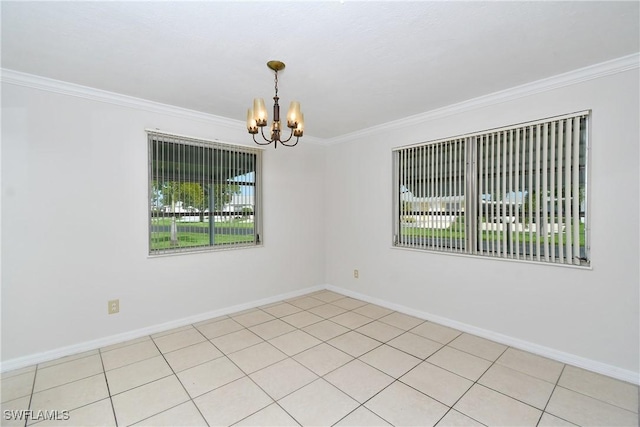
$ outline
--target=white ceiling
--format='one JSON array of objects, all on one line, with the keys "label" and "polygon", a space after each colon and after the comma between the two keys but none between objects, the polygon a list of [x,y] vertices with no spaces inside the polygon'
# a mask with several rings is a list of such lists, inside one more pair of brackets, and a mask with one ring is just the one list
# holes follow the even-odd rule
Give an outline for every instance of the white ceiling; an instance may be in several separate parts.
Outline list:
[{"label": "white ceiling", "polygon": [[253,97],[264,97],[269,110],[273,93],[273,73],[264,65],[271,59],[283,60],[288,67],[279,74],[279,92],[284,111],[292,99],[300,100],[306,120],[306,134],[321,138],[334,137],[640,51],[639,1],[621,2],[480,2],[354,2],[337,2],[1,2],[2,34],[2,67],[244,121]]}]

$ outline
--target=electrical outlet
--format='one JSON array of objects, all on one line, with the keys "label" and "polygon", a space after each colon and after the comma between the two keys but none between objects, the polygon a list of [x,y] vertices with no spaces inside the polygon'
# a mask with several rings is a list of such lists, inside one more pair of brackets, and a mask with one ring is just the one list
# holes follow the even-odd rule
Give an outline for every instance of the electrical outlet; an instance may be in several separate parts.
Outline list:
[{"label": "electrical outlet", "polygon": [[359,271],[358,269],[354,269],[353,274],[354,278],[358,279],[359,277]]},{"label": "electrical outlet", "polygon": [[112,300],[108,301],[108,314],[114,314],[119,313],[119,299],[114,299],[116,300]]}]

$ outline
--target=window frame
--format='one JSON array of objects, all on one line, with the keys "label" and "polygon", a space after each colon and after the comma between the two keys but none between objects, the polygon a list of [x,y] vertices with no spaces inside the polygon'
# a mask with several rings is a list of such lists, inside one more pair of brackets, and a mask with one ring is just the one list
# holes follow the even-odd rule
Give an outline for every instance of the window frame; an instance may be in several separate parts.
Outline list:
[{"label": "window frame", "polygon": [[[263,219],[262,182],[262,148],[229,143],[166,132],[155,129],[144,129],[147,135],[148,203],[147,209],[148,217],[148,256],[153,257],[187,254],[262,247],[264,238],[262,227]],[[221,177],[225,166],[234,172],[233,166],[240,170],[238,160],[233,164],[221,163],[221,161],[208,163],[210,176],[202,181],[203,186],[207,184],[214,185],[223,182],[229,182],[232,178],[253,173],[252,181],[244,181],[238,185],[242,187],[253,184],[253,209],[251,214],[244,212],[238,215],[236,211],[212,210],[197,210],[180,216],[196,216],[195,212],[209,220],[218,221],[219,217],[228,217],[230,222],[234,217],[251,217],[253,225],[253,240],[219,243],[210,244],[216,234],[211,232],[211,227],[206,227],[210,243],[162,248],[154,248],[153,237],[154,218],[174,218],[178,217],[175,207],[166,215],[159,214],[157,200],[154,207],[154,178],[154,148],[154,144],[160,144],[179,145],[200,151],[210,157],[226,155],[230,158],[240,158],[244,156],[252,156],[253,163],[244,166],[249,170],[241,175],[231,175],[222,181],[214,179],[214,175]],[[198,166],[197,162],[189,160],[186,165],[194,168]],[[197,181],[183,181],[175,178],[169,182],[192,183]],[[179,156],[167,161],[179,163]],[[212,208],[212,201],[206,204]],[[204,157],[197,159],[204,161]],[[179,164],[176,170],[181,169]]]},{"label": "window frame", "polygon": [[[578,112],[430,141],[392,148],[393,190],[392,215],[393,226],[392,247],[403,249],[522,262],[529,262],[583,268],[591,268],[590,225],[589,165],[590,159],[590,129],[592,117],[591,110]],[[487,249],[489,242],[484,234],[488,228],[487,208],[498,203],[498,193],[492,193],[496,200],[486,199],[492,195],[483,193],[482,179],[491,176],[492,180],[502,179],[502,175],[487,165],[479,166],[486,159],[493,159],[484,151],[479,154],[478,150],[487,150],[483,136],[523,130],[520,150],[511,148],[499,148],[498,152],[502,157],[521,154],[521,163],[525,166],[525,155],[529,167],[519,173],[516,166],[514,179],[523,183],[518,196],[518,184],[514,194],[512,186],[502,188],[508,196],[502,196],[501,204],[506,204],[510,210],[512,206],[520,206],[514,212],[524,218],[537,218],[536,212],[541,215],[545,210],[550,212],[563,206],[570,206],[570,211],[561,217],[565,226],[560,232],[546,232],[551,235],[550,246],[543,248],[545,252],[542,258],[539,244],[535,252],[530,249],[537,244],[524,241],[524,221],[521,228],[513,230],[507,225],[499,225],[497,235],[508,236],[505,240],[513,248],[500,249],[504,254],[490,254]],[[411,209],[409,220],[424,220],[419,225],[403,224],[403,214],[407,213],[405,206],[407,198],[404,193],[409,192],[410,206],[425,205],[430,206],[430,200],[436,198],[432,192],[430,197],[424,190],[433,180],[447,180],[450,184],[455,178],[439,176],[437,163],[435,167],[435,175],[429,168],[430,157],[418,154],[412,157],[405,154],[411,150],[422,149],[464,141],[464,192],[437,196],[441,199],[457,197],[462,199],[465,206],[455,214],[461,219],[464,236],[455,244],[436,246],[433,241],[438,242],[438,234],[452,236],[455,232],[443,233],[436,230],[437,226],[432,226],[434,217],[454,214],[447,208],[442,212],[431,212],[432,208]],[[549,157],[549,163],[529,159],[534,152],[536,156],[541,152],[550,153],[553,148],[549,148],[545,145],[535,147],[535,139],[547,131],[546,125],[549,125],[549,136],[554,131],[563,136],[565,144],[569,141],[568,148],[563,148]],[[549,189],[540,185],[543,174],[555,175],[571,177],[562,189],[562,196],[553,198],[553,194],[545,196],[536,195],[534,189],[541,193]],[[546,215],[543,223],[535,221],[535,232],[527,231],[530,240],[533,235],[538,243],[544,234],[542,227],[555,227],[553,220],[547,222]],[[562,128],[552,130],[550,123],[568,122],[574,120],[570,134],[567,129],[562,134]],[[415,197],[407,186],[423,185],[421,197]],[[573,246],[573,251],[565,256],[560,248],[561,259],[555,254],[562,245]],[[568,233],[572,238],[570,244],[562,240],[565,234],[565,228],[573,228]],[[414,181],[410,181],[416,172],[412,170],[428,169]],[[532,190],[524,183],[534,175],[535,185]],[[551,158],[557,159],[561,155],[561,167],[554,168]],[[564,200],[565,187],[570,187],[568,191],[572,196]],[[513,195],[519,202],[504,202]],[[522,246],[517,246],[519,235],[523,235]],[[510,156],[508,161],[509,173],[513,172]],[[412,233],[421,237],[413,237],[414,243],[410,242]],[[512,221],[511,215],[500,214]],[[501,157],[497,157],[499,162],[507,161]],[[450,161],[447,157],[444,152],[445,162]],[[572,235],[579,229],[577,237]],[[498,144],[506,144],[506,139]],[[427,230],[419,231],[420,226]],[[577,246],[580,253],[574,252]],[[532,209],[532,205],[541,207]],[[529,211],[525,213],[527,203]],[[548,207],[544,210],[543,203]],[[504,150],[501,155],[499,149]],[[577,149],[575,142],[577,137]],[[540,204],[536,205],[536,199]]]}]

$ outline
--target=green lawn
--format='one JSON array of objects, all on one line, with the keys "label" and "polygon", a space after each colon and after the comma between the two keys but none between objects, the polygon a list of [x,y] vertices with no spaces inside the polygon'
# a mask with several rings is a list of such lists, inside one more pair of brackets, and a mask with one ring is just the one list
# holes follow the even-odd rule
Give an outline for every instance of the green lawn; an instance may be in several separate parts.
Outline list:
[{"label": "green lawn", "polygon": [[[177,245],[172,245],[170,231],[160,231],[151,233],[151,251],[157,250],[190,247],[204,247],[209,246],[209,222],[182,222],[177,219],[176,223],[178,231],[177,235],[178,239]],[[253,242],[255,239],[255,234],[234,234],[233,229],[254,229],[254,224],[252,220],[241,218],[243,219],[232,219],[225,221],[216,221],[214,224],[215,229],[214,240],[215,245],[238,244]],[[172,222],[172,218],[152,218],[152,226],[170,226]],[[202,232],[193,232],[194,229],[202,229]],[[182,231],[185,229],[191,231]]]},{"label": "green lawn", "polygon": [[[413,237],[461,240],[465,239],[464,222],[463,218],[458,218],[448,229],[434,229],[405,225],[401,226],[401,235],[405,238],[409,238]],[[511,241],[516,243],[516,235],[520,243],[528,243],[531,241],[535,244],[539,238],[534,232],[530,235],[528,231],[518,232],[511,232]],[[506,232],[502,231],[492,231],[482,231],[482,240],[487,242],[496,241],[503,241],[506,237]],[[585,224],[579,223],[580,246],[585,246]],[[560,234],[556,233],[555,238],[555,245],[560,244]],[[566,245],[565,237],[567,233],[562,233],[562,243]],[[540,237],[540,243],[544,245],[544,237]]]}]

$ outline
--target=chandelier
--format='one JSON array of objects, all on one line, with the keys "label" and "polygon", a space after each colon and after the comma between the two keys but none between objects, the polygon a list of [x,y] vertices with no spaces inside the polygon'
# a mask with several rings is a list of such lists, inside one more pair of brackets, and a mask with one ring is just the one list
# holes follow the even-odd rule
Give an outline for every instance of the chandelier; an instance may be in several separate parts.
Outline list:
[{"label": "chandelier", "polygon": [[[287,117],[287,127],[291,129],[289,137],[283,141],[281,138],[280,107],[278,103],[279,99],[278,94],[278,72],[285,68],[284,62],[272,60],[267,63],[268,68],[275,72],[275,91],[273,111],[273,121],[270,128],[270,138],[267,138],[264,133],[264,128],[267,124],[268,115],[263,98],[255,98],[253,102],[253,108],[249,108],[247,114],[247,130],[253,137],[254,142],[259,145],[268,145],[274,142],[274,147],[277,148],[278,143],[290,147],[295,146],[303,135],[304,125],[304,116],[301,112],[299,102],[295,101],[291,101]],[[258,132],[259,127],[264,142],[256,140],[255,136]],[[288,143],[295,136],[295,142]]]}]

